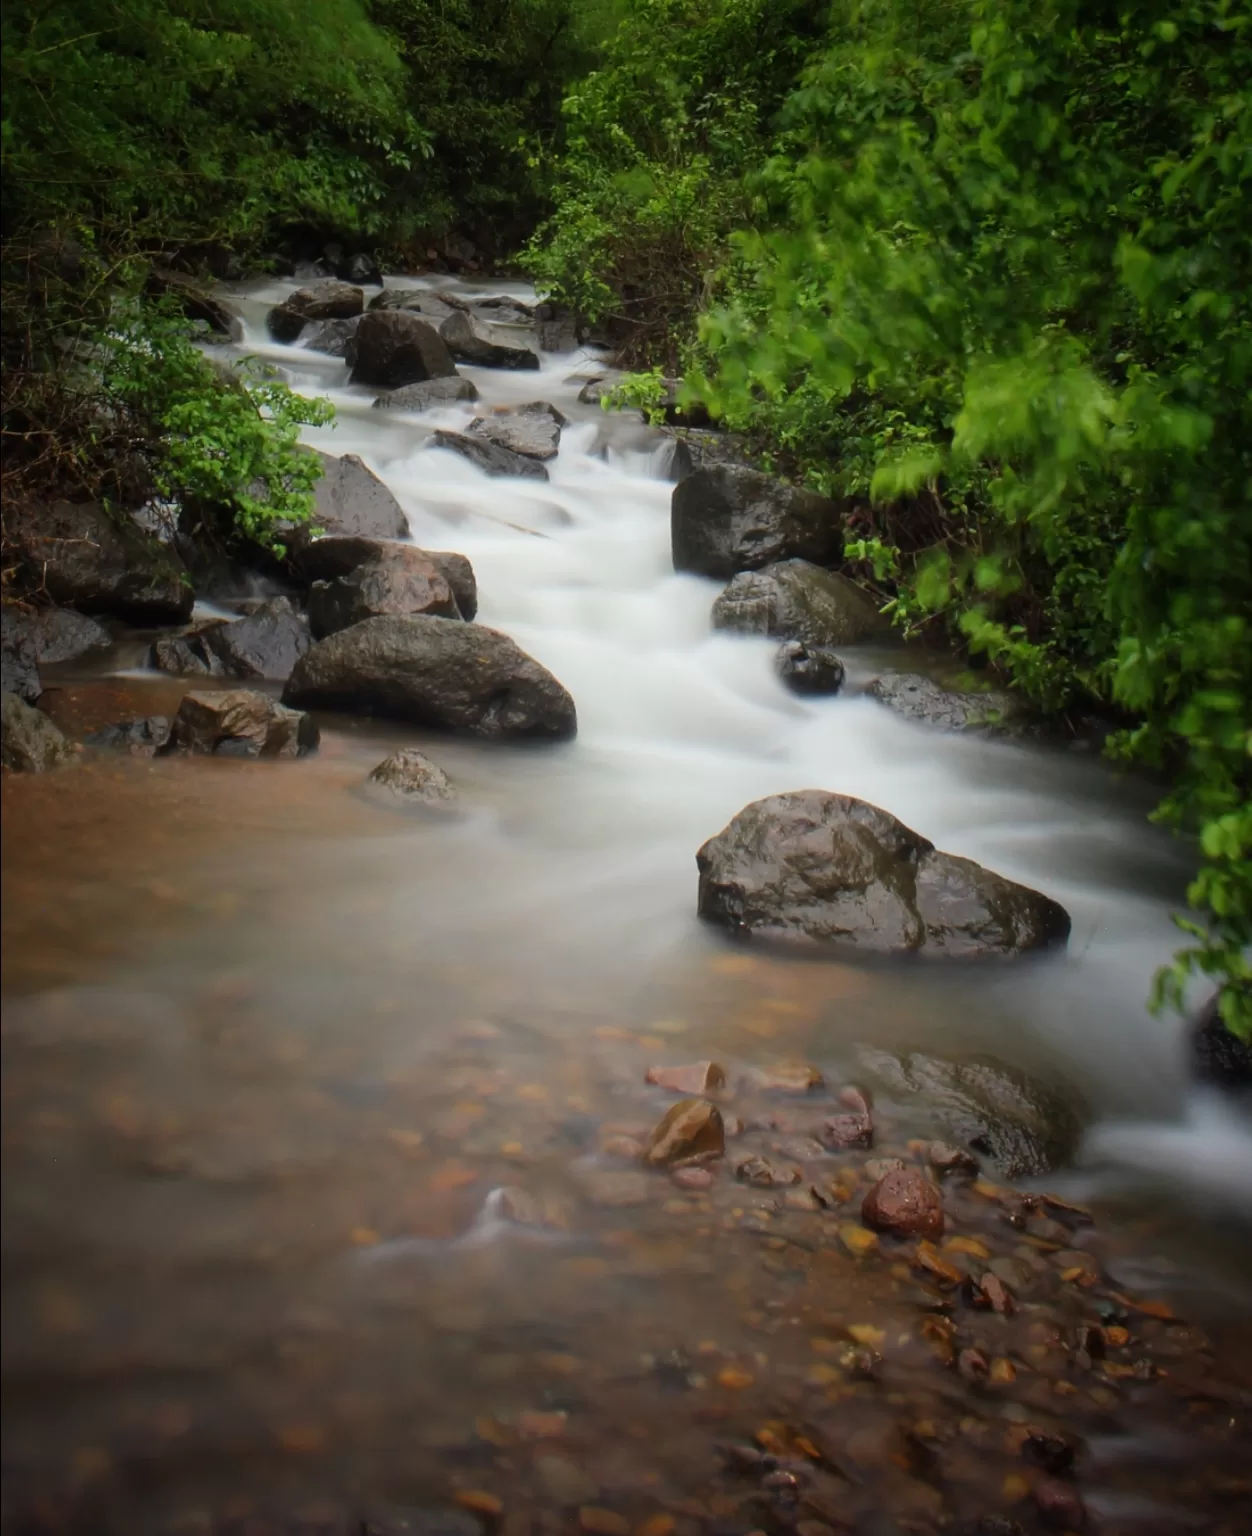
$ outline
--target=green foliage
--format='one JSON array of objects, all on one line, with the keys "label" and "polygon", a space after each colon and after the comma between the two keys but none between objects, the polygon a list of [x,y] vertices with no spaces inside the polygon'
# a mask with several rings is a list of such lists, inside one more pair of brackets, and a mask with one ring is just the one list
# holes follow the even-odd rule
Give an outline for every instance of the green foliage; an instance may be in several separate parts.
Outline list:
[{"label": "green foliage", "polygon": [[290,527],[308,523],[314,510],[314,487],[322,472],[319,458],[297,446],[301,425],[326,425],[335,415],[328,401],[303,398],[257,369],[239,372],[214,367],[189,340],[181,321],[137,306],[102,337],[93,367],[92,401],[118,433],[119,424],[149,461],[152,485],[159,497],[202,511],[243,538],[282,553],[282,535]]},{"label": "green foliage", "polygon": [[728,236],[749,213],[743,180],[762,155],[771,117],[795,77],[806,39],[815,33],[821,8],[801,0],[642,0],[627,11],[604,44],[598,67],[571,88],[564,101],[565,146],[554,167],[555,214],[530,242],[525,259],[538,284],[591,320],[603,322],[631,359],[672,362],[725,258]]},{"label": "green foliage", "polygon": [[1189,895],[1206,920],[1159,989],[1173,999],[1195,969],[1223,979],[1223,1015],[1233,1028],[1252,1033],[1248,948],[1252,933],[1252,808],[1249,803],[1252,708],[1252,222],[1252,14],[1235,0],[1125,0],[1117,10],[1068,0],[946,3],[870,0],[837,6],[831,44],[791,100],[782,150],[758,180],[760,232],[742,235],[740,291],[704,324],[705,393],[732,424],[762,423],[802,470],[833,455],[838,488],[866,497],[851,530],[884,579],[896,574],[905,618],[938,612],[1013,680],[1054,709],[1101,699],[1133,720],[1118,749],[1169,771],[1175,787],[1158,814],[1198,835],[1207,862]]}]

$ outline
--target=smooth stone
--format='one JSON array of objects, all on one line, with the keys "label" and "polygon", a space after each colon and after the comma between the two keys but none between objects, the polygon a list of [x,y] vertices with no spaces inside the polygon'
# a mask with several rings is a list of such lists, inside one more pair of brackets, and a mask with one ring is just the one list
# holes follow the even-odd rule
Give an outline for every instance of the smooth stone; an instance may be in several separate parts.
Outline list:
[{"label": "smooth stone", "polygon": [[455,360],[479,366],[508,369],[537,370],[540,366],[539,356],[534,350],[504,337],[489,324],[483,324],[466,312],[457,310],[440,324],[439,335]]},{"label": "smooth stone", "polygon": [[714,629],[767,636],[811,646],[820,651],[864,640],[888,628],[874,599],[846,577],[802,559],[789,559],[737,574],[713,604],[711,618]]},{"label": "smooth stone", "polygon": [[934,1239],[943,1235],[944,1219],[942,1198],[937,1187],[917,1169],[903,1168],[886,1173],[867,1193],[862,1203],[862,1221],[873,1230],[899,1236],[919,1236]]},{"label": "smooth stone", "polygon": [[828,646],[810,645],[798,640],[789,640],[780,646],[775,656],[775,670],[781,681],[794,693],[804,696],[828,696],[838,692],[846,679],[844,664],[836,652]]},{"label": "smooth stone", "polygon": [[412,545],[397,545],[330,581],[314,581],[309,592],[309,626],[318,640],[376,616],[424,614],[460,620],[461,614],[457,601],[442,571],[423,551]]},{"label": "smooth stone", "polygon": [[352,340],[350,382],[390,390],[436,378],[456,376],[456,369],[446,344],[434,327],[408,311],[395,309],[371,310],[365,316]]},{"label": "smooth stone", "polygon": [[665,1165],[704,1155],[720,1156],[724,1153],[725,1137],[722,1117],[717,1107],[704,1099],[686,1099],[672,1106],[650,1134],[644,1149],[644,1161],[654,1165]]},{"label": "smooth stone", "polygon": [[726,1084],[725,1069],[717,1062],[707,1061],[682,1066],[668,1067],[651,1067],[646,1071],[645,1082],[685,1095],[697,1095],[723,1089]]},{"label": "smooth stone", "polygon": [[452,450],[467,459],[490,477],[516,476],[545,480],[549,478],[547,470],[538,460],[500,446],[483,438],[446,430],[439,430],[432,435],[432,446]]},{"label": "smooth stone", "polygon": [[318,580],[331,581],[347,575],[364,564],[394,558],[407,560],[407,551],[414,550],[432,563],[442,575],[455,597],[461,617],[471,621],[477,613],[477,585],[472,565],[464,555],[451,552],[422,550],[408,542],[349,535],[331,535],[313,540],[298,551],[293,564],[300,577],[310,583]]},{"label": "smooth stone", "polygon": [[738,465],[720,464],[693,471],[676,484],[671,501],[671,535],[674,569],[730,580],[740,571],[753,570],[795,557],[823,564],[840,558],[844,546],[838,504],[811,492],[788,485],[767,474]]}]

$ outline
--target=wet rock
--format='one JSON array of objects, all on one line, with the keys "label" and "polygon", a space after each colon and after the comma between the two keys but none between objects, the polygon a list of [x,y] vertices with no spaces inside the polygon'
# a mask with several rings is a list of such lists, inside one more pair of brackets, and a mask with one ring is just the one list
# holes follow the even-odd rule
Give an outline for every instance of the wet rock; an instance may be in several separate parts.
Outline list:
[{"label": "wet rock", "polygon": [[9,771],[35,773],[47,771],[72,762],[75,757],[73,746],[55,724],[44,714],[27,703],[15,692],[5,691],[0,696],[2,715],[0,719],[0,763]]},{"label": "wet rock", "polygon": [[361,321],[361,316],[345,319],[329,319],[315,322],[306,326],[298,335],[299,344],[306,350],[313,351],[345,360]]},{"label": "wet rock", "polygon": [[423,616],[390,616],[368,619],[316,643],[299,662],[284,691],[284,702],[301,707],[353,710],[396,718],[417,725],[493,739],[516,738],[566,739],[577,733],[574,700],[554,677],[502,633],[476,624]]},{"label": "wet rock", "polygon": [[1073,1464],[1076,1452],[1075,1443],[1063,1436],[1032,1428],[1022,1444],[1022,1456],[1053,1475],[1067,1471]]},{"label": "wet rock", "polygon": [[796,1094],[804,1094],[821,1089],[825,1085],[821,1071],[807,1063],[785,1061],[751,1069],[746,1078],[747,1084],[752,1088],[760,1091]]},{"label": "wet rock", "polygon": [[502,336],[489,325],[484,325],[463,311],[456,311],[440,324],[439,334],[453,358],[476,366],[521,370],[537,370],[540,365],[539,355],[530,348]]},{"label": "wet rock", "polygon": [[369,776],[369,784],[387,792],[391,796],[409,803],[438,806],[445,805],[455,800],[455,793],[445,773],[419,750],[410,748],[397,751],[377,765]]},{"label": "wet rock", "polygon": [[919,1236],[934,1239],[942,1236],[944,1228],[943,1204],[939,1189],[918,1170],[906,1168],[890,1172],[880,1179],[866,1195],[862,1204],[862,1221],[873,1230],[899,1236]]},{"label": "wet rock", "polygon": [[684,1165],[672,1169],[671,1176],[676,1184],[685,1189],[701,1191],[710,1188],[714,1181],[713,1173],[706,1167],[695,1165]]},{"label": "wet rock", "polygon": [[1226,1090],[1252,1095],[1252,1043],[1236,1037],[1225,1025],[1219,1011],[1219,994],[1215,993],[1198,1013],[1189,1028],[1188,1044],[1192,1070],[1198,1080]]},{"label": "wet rock", "polygon": [[1009,1316],[1016,1310],[1016,1303],[1010,1290],[996,1274],[988,1272],[972,1283],[971,1298],[975,1306],[987,1308],[1000,1315]]},{"label": "wet rock", "polygon": [[1045,1523],[1055,1528],[1068,1531],[1080,1531],[1086,1527],[1086,1508],[1077,1490],[1070,1484],[1054,1478],[1040,1478],[1032,1490],[1035,1503],[1041,1517]]},{"label": "wet rock", "polygon": [[475,419],[468,429],[468,435],[484,440],[508,451],[542,461],[549,460],[557,456],[562,427],[567,424],[564,416],[547,402],[537,401]]},{"label": "wet rock", "polygon": [[838,506],[825,498],[790,486],[756,470],[725,464],[697,470],[676,484],[671,503],[671,532],[674,569],[729,579],[740,571],[753,570],[795,557],[822,563],[839,558],[843,544]]},{"label": "wet rock", "polygon": [[738,1162],[735,1170],[736,1178],[742,1182],[761,1188],[788,1187],[799,1182],[801,1177],[800,1171],[794,1167],[775,1163],[759,1155],[755,1155]]},{"label": "wet rock", "polygon": [[396,544],[331,581],[314,581],[309,592],[309,622],[314,637],[319,640],[375,616],[424,614],[458,620],[462,617],[455,597],[441,569],[416,546]]},{"label": "wet rock", "polygon": [[849,1113],[834,1116],[824,1121],[817,1134],[824,1147],[831,1151],[866,1149],[873,1145],[873,1126],[871,1117],[867,1114]]},{"label": "wet rock", "polygon": [[746,442],[738,435],[721,431],[665,424],[659,430],[673,443],[667,478],[676,483],[699,470],[724,465],[753,468]]},{"label": "wet rock", "polygon": [[867,1161],[864,1165],[862,1171],[864,1178],[872,1183],[878,1182],[889,1173],[905,1169],[908,1165],[903,1159],[896,1157],[883,1157]]},{"label": "wet rock", "polygon": [[1069,915],[1053,900],[959,857],[942,853],[886,812],[863,801],[819,790],[806,790],[768,797],[750,804],[698,852],[700,916],[741,934],[887,953],[910,952],[964,958],[1016,954],[1058,943],[1069,935]]},{"label": "wet rock", "polygon": [[1082,1130],[1073,1095],[1061,1095],[1017,1070],[987,1057],[947,1060],[922,1053],[893,1054],[866,1048],[860,1053],[864,1067],[897,1097],[914,1096],[920,1110],[937,1121],[958,1146],[973,1149],[994,1164],[1006,1178],[1040,1175],[1072,1160]]},{"label": "wet rock", "polygon": [[725,1152],[725,1138],[722,1117],[717,1107],[704,1099],[686,1099],[672,1106],[649,1136],[644,1149],[644,1160],[653,1165],[666,1165],[705,1155],[720,1156]]},{"label": "wet rock", "polygon": [[478,437],[440,429],[432,435],[432,446],[449,449],[463,455],[490,477],[517,476],[545,480],[549,478],[547,470],[536,459],[514,452]]},{"label": "wet rock", "polygon": [[413,290],[387,289],[370,300],[369,310],[403,310],[419,315],[436,328],[459,308],[462,301],[451,296],[445,297],[431,290]]},{"label": "wet rock", "polygon": [[671,1067],[650,1067],[646,1073],[646,1082],[685,1095],[698,1095],[725,1089],[726,1077],[724,1068],[716,1062],[706,1061],[688,1065]]},{"label": "wet rock", "polygon": [[447,347],[435,328],[407,310],[370,310],[362,321],[353,340],[351,382],[390,390],[436,378],[456,376],[456,369]]},{"label": "wet rock", "polygon": [[24,611],[6,604],[0,612],[0,689],[6,694],[13,694],[28,704],[34,704],[43,691],[38,669],[38,654],[31,616]]},{"label": "wet rock", "polygon": [[797,640],[790,640],[780,646],[775,656],[775,670],[781,680],[791,691],[804,696],[822,696],[836,694],[844,683],[845,673],[843,662],[833,649],[823,646],[809,645]]},{"label": "wet rock", "polygon": [[317,748],[320,732],[311,717],[248,689],[219,692],[191,692],[184,697],[174,721],[170,744],[172,749],[201,754],[248,757],[300,757]]},{"label": "wet rock", "polygon": [[941,1141],[931,1142],[927,1150],[927,1158],[933,1170],[941,1176],[956,1174],[978,1175],[980,1168],[977,1158],[966,1150]]},{"label": "wet rock", "polygon": [[886,626],[874,600],[848,578],[801,559],[789,559],[737,574],[713,604],[711,618],[714,629],[769,636],[828,651],[833,647],[858,642],[883,631]]},{"label": "wet rock", "polygon": [[[310,582],[318,580],[332,581],[348,574],[361,565],[390,558],[397,549],[416,550],[416,546],[388,540],[353,536],[329,536],[312,541],[296,555],[295,567],[303,579]],[[420,554],[437,568],[451,589],[462,617],[471,621],[477,612],[477,585],[472,565],[465,556],[451,552],[419,550]]]},{"label": "wet rock", "polygon": [[585,1470],[566,1457],[549,1454],[535,1457],[535,1471],[544,1492],[554,1503],[563,1506],[572,1506],[590,1503],[598,1493],[598,1486]]},{"label": "wet rock", "polygon": [[1028,711],[1021,700],[1003,690],[980,692],[962,692],[944,689],[926,676],[886,672],[868,685],[866,693],[907,719],[946,731],[978,731],[1000,734],[1028,724]]},{"label": "wet rock", "polygon": [[604,374],[587,379],[579,390],[578,399],[579,403],[591,405],[597,404],[617,386],[624,375],[618,374]]},{"label": "wet rock", "polygon": [[4,626],[6,662],[11,621],[17,638],[24,631],[33,647],[37,663],[53,665],[75,659],[93,649],[107,648],[113,641],[107,630],[94,619],[68,608],[18,610],[10,606],[4,609]]},{"label": "wet rock", "polygon": [[354,253],[338,265],[337,274],[342,281],[367,286],[382,286],[383,278],[377,262],[372,256],[365,253]]},{"label": "wet rock", "polygon": [[106,750],[124,751],[134,756],[151,757],[163,751],[169,743],[172,729],[171,720],[162,715],[110,724],[83,738],[86,745]]},{"label": "wet rock", "polygon": [[315,501],[313,524],[325,535],[357,536],[381,540],[406,539],[409,531],[407,518],[390,489],[355,455],[334,456],[318,452],[324,474],[314,487]]},{"label": "wet rock", "polygon": [[53,601],[91,615],[110,615],[138,625],[184,622],[190,615],[195,598],[184,566],[171,549],[144,531],[125,512],[107,512],[100,504],[61,502],[35,509],[22,531],[18,552],[29,576]]},{"label": "wet rock", "polygon": [[350,318],[360,316],[364,309],[364,295],[361,288],[332,279],[326,279],[296,290],[281,304],[271,309],[267,316],[267,330],[276,341],[287,343],[296,341],[307,322]]},{"label": "wet rock", "polygon": [[221,659],[208,643],[208,638],[213,630],[225,624],[226,620],[214,619],[182,634],[163,636],[154,643],[150,656],[151,664],[158,670],[177,675],[220,677],[224,674]]},{"label": "wet rock", "polygon": [[473,402],[479,398],[479,393],[472,381],[458,375],[454,377],[432,379],[385,392],[373,401],[374,408],[421,412],[434,406],[464,401]]},{"label": "wet rock", "polygon": [[180,636],[164,637],[153,646],[153,662],[158,669],[172,673],[248,679],[284,680],[312,642],[308,620],[295,610],[288,597],[267,600],[247,616],[236,621],[212,621]]}]

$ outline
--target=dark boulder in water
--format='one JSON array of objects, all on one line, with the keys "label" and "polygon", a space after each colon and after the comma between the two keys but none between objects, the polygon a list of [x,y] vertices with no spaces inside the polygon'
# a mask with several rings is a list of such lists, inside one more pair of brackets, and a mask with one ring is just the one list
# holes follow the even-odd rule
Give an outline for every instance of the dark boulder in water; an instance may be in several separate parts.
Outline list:
[{"label": "dark boulder in water", "polygon": [[675,570],[729,579],[742,571],[755,570],[792,557],[827,565],[841,556],[843,544],[840,509],[833,501],[750,468],[728,463],[701,468],[681,479],[673,492],[671,504],[672,553]]},{"label": "dark boulder in water", "polygon": [[456,369],[447,346],[433,327],[416,315],[403,310],[379,309],[367,312],[353,339],[353,365],[350,382],[390,390],[436,378],[456,376]]},{"label": "dark boulder in water", "polygon": [[1189,1052],[1193,1073],[1199,1081],[1229,1091],[1252,1095],[1252,1043],[1234,1035],[1226,1026],[1219,1013],[1219,994],[1215,993],[1194,1018],[1189,1029]]}]

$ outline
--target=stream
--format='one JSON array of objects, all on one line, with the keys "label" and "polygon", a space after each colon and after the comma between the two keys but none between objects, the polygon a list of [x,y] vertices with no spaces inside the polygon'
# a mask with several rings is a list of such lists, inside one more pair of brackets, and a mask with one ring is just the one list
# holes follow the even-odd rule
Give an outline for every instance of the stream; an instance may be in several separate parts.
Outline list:
[{"label": "stream", "polygon": [[[1021,1450],[1028,1431],[1076,1437],[1087,1522],[1099,1532],[1240,1532],[1252,1502],[1252,1126],[1232,1107],[1188,1088],[1179,1019],[1146,1010],[1151,975],[1176,946],[1188,851],[1147,821],[1154,787],[1079,751],[928,733],[856,691],[880,667],[918,668],[902,645],[845,649],[849,684],[833,699],[797,699],[774,676],[774,642],[711,632],[715,584],[671,569],[666,442],[636,419],[577,402],[598,354],[544,355],[538,373],[462,367],[482,399],[415,414],[376,410],[339,360],[268,340],[263,317],[295,285],[277,281],[232,290],[250,352],[338,410],[307,442],[366,460],[399,498],[419,546],[464,552],[477,571],[481,622],[504,631],[560,678],[578,703],[579,737],[560,747],[481,746],[371,720],[322,715],[322,751],[299,763],[88,757],[70,772],[4,779],[4,1531],[177,1536],[582,1530],[603,1536],[878,1533],[1068,1529]],[[695,918],[695,850],[753,798],[814,786],[880,804],[930,840],[1059,899],[1074,918],[1068,952],[1008,966],[942,968],[790,959],[730,944]],[[991,1057],[1063,1102],[1085,1133],[1071,1167],[1021,1187],[1089,1207],[1096,1221],[1068,1234],[990,1175],[950,1191],[948,1265],[1002,1261],[1020,1305],[1006,1317],[937,1304],[902,1247],[857,1248],[860,1165],[938,1133],[930,1104],[886,1089],[874,1061],[912,1051],[948,1060]],[[733,1082],[778,1062],[809,1062],[830,1085],[872,1082],[880,1129],[874,1152],[817,1160],[787,1195],[735,1181],[736,1152],[708,1188],[686,1188],[615,1155],[612,1143],[646,1134],[674,1097],[644,1083],[651,1065],[722,1062]],[[494,406],[549,400],[568,417],[549,483],[492,478],[427,439]],[[48,669],[50,712],[71,730],[174,709],[188,682],[141,669],[141,647],[118,645],[103,661]],[[425,749],[457,784],[464,815],[423,821],[365,798],[365,774],[403,744]],[[793,1097],[741,1085],[722,1106],[748,1151],[792,1156],[819,1113]],[[1099,1296],[1110,1340],[1075,1368],[1072,1339]],[[534,297],[523,285],[389,278],[388,284]]]}]

